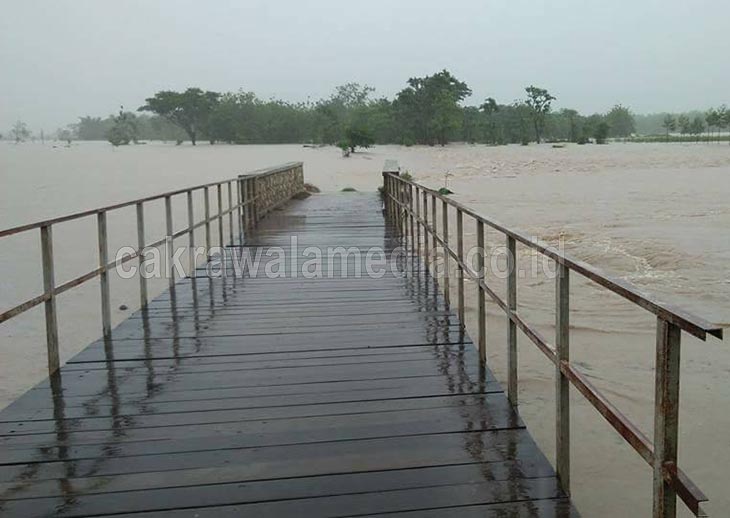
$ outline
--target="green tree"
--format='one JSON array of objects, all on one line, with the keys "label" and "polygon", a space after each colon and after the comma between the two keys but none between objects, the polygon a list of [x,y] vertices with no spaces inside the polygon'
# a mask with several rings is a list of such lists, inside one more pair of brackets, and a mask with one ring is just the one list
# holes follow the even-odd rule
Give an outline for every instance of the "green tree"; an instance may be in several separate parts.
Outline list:
[{"label": "green tree", "polygon": [[407,87],[398,93],[394,104],[398,121],[403,132],[404,138],[414,138],[417,143],[432,145],[437,143],[443,145],[448,144],[449,137],[463,122],[462,110],[459,103],[472,93],[467,84],[456,79],[447,69],[430,76],[410,78]]},{"label": "green tree", "polygon": [[73,126],[68,126],[57,130],[56,135],[57,139],[62,141],[66,141],[67,144],[70,148],[71,143],[74,138],[75,132]]},{"label": "green tree", "polygon": [[483,123],[481,119],[481,115],[478,108],[473,106],[467,106],[462,111],[463,116],[462,127],[462,140],[471,144],[475,143],[481,138],[483,131]]},{"label": "green tree", "polygon": [[27,127],[26,123],[19,120],[12,126],[10,133],[16,144],[24,141],[30,137],[30,132]]},{"label": "green tree", "polygon": [[488,97],[479,107],[479,109],[483,115],[485,120],[485,133],[486,141],[492,144],[496,144],[498,139],[497,127],[498,123],[495,115],[500,109],[498,104],[494,98]]},{"label": "green tree", "polygon": [[696,140],[699,140],[699,136],[704,132],[705,125],[703,119],[698,114],[693,120],[690,126],[690,133],[696,137]]},{"label": "green tree", "polygon": [[725,104],[717,108],[716,125],[718,129],[718,143],[721,139],[721,132],[727,128],[730,123],[730,112]]},{"label": "green tree", "polygon": [[109,116],[106,120],[99,117],[93,117],[87,116],[85,117],[80,117],[77,126],[77,132],[79,140],[100,140],[105,139],[113,123],[113,117]]},{"label": "green tree", "polygon": [[677,117],[677,126],[679,129],[681,135],[691,134],[691,122],[689,116],[682,114]]},{"label": "green tree", "polygon": [[676,121],[674,117],[670,114],[666,114],[663,119],[662,126],[665,130],[666,134],[666,141],[669,142],[669,136],[671,132],[676,130]]},{"label": "green tree", "polygon": [[133,113],[124,111],[123,105],[120,109],[119,114],[115,117],[113,126],[108,130],[107,139],[112,145],[116,147],[120,145],[127,145],[131,142],[137,143],[137,134],[138,134],[136,121]]},{"label": "green tree", "polygon": [[571,109],[561,109],[560,111],[550,113],[546,118],[545,133],[546,137],[555,140],[577,142],[582,136],[585,117],[581,116],[577,110]]},{"label": "green tree", "polygon": [[336,87],[335,92],[330,99],[335,104],[340,105],[344,110],[349,110],[370,104],[370,96],[375,92],[374,88],[367,85],[360,85],[359,83],[351,82]]},{"label": "green tree", "polygon": [[597,144],[605,144],[610,131],[610,127],[608,123],[604,121],[600,121],[596,126],[593,135]]},{"label": "green tree", "polygon": [[525,88],[527,95],[525,103],[530,109],[530,113],[533,123],[537,143],[540,144],[542,134],[545,124],[546,115],[550,113],[551,107],[551,102],[556,99],[545,89],[532,85]]},{"label": "green tree", "polygon": [[363,127],[348,127],[345,133],[345,141],[351,153],[354,153],[356,147],[367,148],[371,147],[376,141],[368,129]]},{"label": "green tree", "polygon": [[210,114],[219,102],[220,94],[216,92],[202,90],[198,88],[188,88],[185,92],[165,91],[157,92],[154,97],[146,98],[146,104],[139,108],[139,111],[149,111],[165,118],[185,131],[190,139],[192,144],[196,145],[197,138],[200,133],[205,133],[208,128]]},{"label": "green tree", "polygon": [[606,121],[610,128],[610,136],[622,138],[629,136],[635,132],[635,127],[634,118],[630,110],[619,104],[613,107],[606,115]]},{"label": "green tree", "polygon": [[719,115],[718,111],[711,107],[706,113],[705,118],[707,126],[708,136],[708,143],[711,138],[710,136],[713,128],[718,126],[719,119]]}]

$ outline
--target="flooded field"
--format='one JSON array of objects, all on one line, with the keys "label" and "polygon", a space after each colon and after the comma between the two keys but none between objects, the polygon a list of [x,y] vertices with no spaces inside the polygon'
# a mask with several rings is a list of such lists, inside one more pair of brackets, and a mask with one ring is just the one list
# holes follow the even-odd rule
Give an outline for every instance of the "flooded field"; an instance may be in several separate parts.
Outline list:
[{"label": "flooded field", "polygon": [[[457,145],[440,148],[380,146],[344,159],[337,148],[304,148],[298,145],[224,146],[180,146],[158,143],[114,149],[106,143],[79,142],[69,147],[28,143],[20,145],[0,143],[0,229],[177,188],[234,177],[238,173],[294,160],[305,163],[305,179],[327,192],[352,187],[360,191],[374,191],[381,182],[380,168],[386,158],[394,158],[420,182],[433,187],[449,186],[455,199],[507,225],[553,243],[562,242],[569,253],[714,322],[730,327],[730,146],[699,144],[613,144],[605,146],[518,146],[496,147]],[[654,320],[651,315],[576,276],[571,280],[572,358],[604,393],[651,438],[653,421]],[[683,335],[680,465],[710,497],[709,514],[720,515],[730,507],[724,467],[730,464],[730,342],[700,341]],[[572,422],[574,501],[585,516],[646,516],[651,506],[651,470],[578,394],[573,394]],[[46,358],[42,308],[37,308],[1,326],[0,408],[45,376]],[[549,363],[527,340],[519,340],[520,411],[538,442],[550,457],[553,451],[554,379]],[[0,240],[0,267],[3,273],[0,312],[41,292],[38,233]],[[62,362],[100,335],[97,284],[92,282],[59,297]],[[93,218],[54,229],[58,283],[95,268],[96,224]],[[529,276],[519,281],[519,310],[549,338],[552,332],[554,285],[543,276]],[[487,347],[492,368],[502,381],[506,372],[505,321],[491,304]],[[129,314],[118,307],[137,308],[137,282],[112,279],[113,317],[117,323]],[[136,242],[134,208],[110,218],[111,249]],[[150,240],[161,236],[164,228],[161,202],[148,212]],[[476,299],[469,297],[467,322],[474,333]],[[175,204],[176,230],[182,227],[185,200]],[[486,241],[495,247],[503,243],[503,237],[490,230]],[[465,227],[467,243],[474,242],[474,227],[469,221]],[[155,295],[167,286],[163,279],[150,287]],[[530,261],[526,250],[519,250],[521,261]],[[490,279],[501,294],[501,279]]]}]

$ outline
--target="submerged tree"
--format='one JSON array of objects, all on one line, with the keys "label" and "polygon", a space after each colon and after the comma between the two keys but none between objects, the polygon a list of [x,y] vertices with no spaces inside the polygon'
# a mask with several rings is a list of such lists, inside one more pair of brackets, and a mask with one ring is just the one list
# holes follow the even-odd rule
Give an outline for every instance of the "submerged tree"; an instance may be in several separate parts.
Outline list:
[{"label": "submerged tree", "polygon": [[500,109],[498,104],[494,98],[488,97],[479,107],[479,109],[483,115],[485,120],[485,136],[488,143],[496,144],[498,139],[497,130],[497,122],[495,116]]},{"label": "submerged tree", "polygon": [[193,145],[195,145],[199,134],[204,133],[208,130],[209,117],[219,101],[220,93],[202,90],[198,88],[188,88],[185,92],[163,91],[156,93],[154,97],[147,98],[144,106],[140,107],[138,111],[149,111],[161,116],[183,129],[189,137]]},{"label": "submerged tree", "polygon": [[681,135],[691,134],[691,122],[689,117],[685,114],[682,114],[677,117],[677,126]]},{"label": "submerged tree", "polygon": [[610,127],[608,123],[604,121],[600,121],[596,126],[594,132],[594,136],[596,144],[605,144],[610,131]]},{"label": "submerged tree", "polygon": [[633,116],[629,109],[619,104],[613,107],[606,115],[606,121],[610,127],[610,134],[611,136],[620,138],[629,136],[636,131]]},{"label": "submerged tree", "polygon": [[58,129],[56,133],[56,139],[67,142],[67,147],[70,147],[75,135],[74,126],[66,126],[68,127]]},{"label": "submerged tree", "polygon": [[544,129],[546,116],[550,113],[551,107],[551,102],[556,99],[545,89],[536,87],[532,85],[525,88],[527,95],[525,103],[530,109],[535,132],[536,140],[538,144],[541,142],[541,137]]},{"label": "submerged tree", "polygon": [[724,103],[723,105],[718,108],[717,112],[717,116],[716,125],[718,129],[718,143],[721,139],[721,132],[727,128],[730,123],[730,112],[727,107]]},{"label": "submerged tree", "polygon": [[703,119],[698,114],[693,120],[690,126],[690,134],[694,135],[697,141],[699,137],[704,131],[705,125]]},{"label": "submerged tree", "polygon": [[107,134],[107,140],[114,146],[127,145],[131,142],[137,142],[137,127],[134,114],[130,112],[125,112],[123,105],[120,109],[119,114],[114,119],[114,124],[109,130]]},{"label": "submerged tree", "polygon": [[707,124],[708,138],[708,142],[710,142],[712,129],[718,126],[719,121],[720,117],[718,110],[714,109],[715,108],[710,108],[705,115],[705,119]]},{"label": "submerged tree", "polygon": [[355,152],[356,147],[367,148],[371,147],[374,143],[374,139],[368,128],[358,127],[350,127],[345,132],[345,142],[351,153]]},{"label": "submerged tree", "polygon": [[15,143],[19,143],[24,141],[30,136],[30,132],[24,122],[18,120],[13,126],[10,132],[11,136],[15,141]]},{"label": "submerged tree", "polygon": [[662,122],[662,126],[665,130],[666,134],[666,141],[669,141],[670,132],[675,131],[676,129],[676,121],[674,117],[670,114],[666,114]]}]

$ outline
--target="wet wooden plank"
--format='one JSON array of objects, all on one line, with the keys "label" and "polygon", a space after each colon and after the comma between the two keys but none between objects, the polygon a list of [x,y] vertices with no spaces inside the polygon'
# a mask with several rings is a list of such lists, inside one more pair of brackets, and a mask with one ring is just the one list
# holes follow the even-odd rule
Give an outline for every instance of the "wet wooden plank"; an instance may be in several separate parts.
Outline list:
[{"label": "wet wooden plank", "polygon": [[[171,501],[179,508],[200,508],[208,502],[218,506],[260,502],[264,499],[269,501],[369,493],[435,487],[442,485],[444,479],[454,485],[479,483],[487,472],[494,481],[509,481],[517,471],[526,478],[550,477],[550,472],[533,461],[519,465],[511,461],[490,463],[478,463],[455,465],[317,476],[304,478],[250,481],[243,483],[232,473],[214,483],[203,478],[181,481],[184,485],[174,487],[129,489],[121,491],[103,493],[96,487],[84,492],[64,516],[80,516],[104,514],[110,507],[119,512],[160,511],[169,509]],[[60,492],[52,496],[57,486],[48,486],[46,496],[41,496],[36,492],[32,498],[18,498],[6,505],[6,511],[30,517],[50,514],[63,505]],[[75,485],[82,480],[74,480]]]},{"label": "wet wooden plank", "polygon": [[[268,516],[512,516],[569,517],[578,516],[556,481],[554,471],[536,445],[489,369],[481,367],[473,345],[422,264],[396,252],[401,243],[388,222],[384,224],[376,195],[318,195],[270,213],[246,243],[245,251],[264,254],[278,247],[288,257],[280,278],[267,278],[265,270],[275,259],[265,257],[258,270],[240,277],[210,278],[202,267],[114,329],[111,339],[96,341],[61,368],[58,375],[35,386],[0,414],[0,513],[4,516]],[[374,245],[383,248],[387,272],[379,279],[361,275],[364,257],[327,266],[324,277],[302,278],[303,258],[293,256],[308,246],[323,247],[327,259],[338,245],[362,253]],[[235,257],[213,258],[213,266],[232,268]]]}]

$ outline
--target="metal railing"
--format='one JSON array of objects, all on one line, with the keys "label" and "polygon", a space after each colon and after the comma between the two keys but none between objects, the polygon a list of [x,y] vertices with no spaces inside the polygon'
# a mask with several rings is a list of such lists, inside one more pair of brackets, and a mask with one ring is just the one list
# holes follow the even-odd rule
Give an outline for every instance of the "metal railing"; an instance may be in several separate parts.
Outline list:
[{"label": "metal railing", "polygon": [[[167,192],[138,199],[0,230],[0,239],[27,232],[40,231],[43,293],[0,313],[0,323],[7,321],[41,304],[45,305],[45,323],[49,374],[54,373],[60,367],[58,324],[56,300],[59,295],[97,277],[100,279],[102,332],[104,337],[110,337],[112,332],[109,272],[135,258],[139,261],[139,283],[140,303],[143,308],[148,302],[147,278],[141,274],[147,251],[169,242],[171,252],[174,241],[187,235],[191,256],[191,269],[195,269],[195,230],[204,227],[206,252],[209,256],[212,240],[212,224],[217,221],[218,241],[224,247],[224,218],[228,217],[229,243],[234,243],[234,230],[242,244],[244,234],[255,227],[266,214],[304,189],[303,163],[298,162],[256,171],[238,177]],[[96,216],[97,224],[98,268],[60,284],[56,285],[53,245],[53,230],[58,224]],[[109,260],[107,213],[132,206],[136,207],[137,242],[135,251],[113,261]],[[145,227],[145,203],[164,200],[166,237],[146,244]],[[185,196],[187,200],[187,228],[174,232],[172,201],[175,196]],[[204,218],[196,223],[193,193],[202,190],[204,199]],[[216,192],[216,213],[211,216],[211,189]],[[176,279],[170,274],[168,283],[173,287]]]},{"label": "metal railing", "polygon": [[[676,516],[676,496],[680,498],[696,516],[706,516],[699,505],[708,499],[677,466],[680,359],[680,339],[682,330],[704,341],[708,334],[722,339],[723,329],[683,310],[665,304],[642,293],[625,281],[607,276],[589,264],[570,257],[562,252],[492,220],[453,200],[419,184],[400,177],[397,162],[387,161],[383,171],[385,212],[397,231],[419,256],[423,254],[428,259],[429,250],[442,246],[445,272],[449,272],[449,260],[456,261],[457,305],[460,322],[464,326],[464,275],[476,282],[478,293],[478,345],[480,361],[486,362],[486,296],[490,297],[505,313],[508,321],[507,346],[507,392],[510,403],[516,407],[518,400],[517,329],[521,330],[556,367],[556,473],[565,492],[570,495],[570,414],[569,385],[573,385],[653,469],[653,517],[658,518],[672,518]],[[656,341],[654,435],[653,443],[608,400],[570,360],[570,301],[569,279],[572,271],[656,315]],[[554,261],[556,265],[555,341],[553,345],[521,317],[517,304],[516,248],[518,243]],[[505,301],[487,284],[484,267],[484,233],[485,225],[505,235],[507,255],[507,295]],[[477,240],[476,271],[465,261],[463,220],[465,214],[476,222]],[[449,208],[456,212],[456,247],[454,251],[449,233]],[[450,279],[448,273],[441,279],[445,301],[449,304]],[[437,201],[441,203],[441,235],[438,231]],[[430,199],[431,219],[428,209]]]}]

